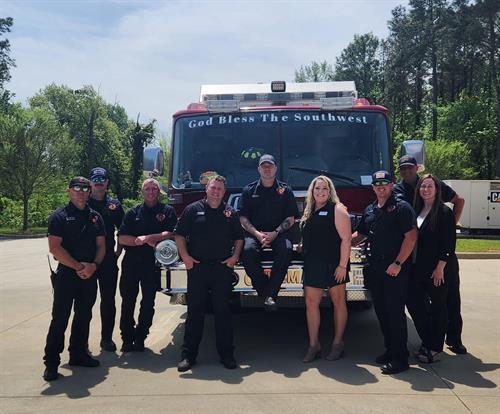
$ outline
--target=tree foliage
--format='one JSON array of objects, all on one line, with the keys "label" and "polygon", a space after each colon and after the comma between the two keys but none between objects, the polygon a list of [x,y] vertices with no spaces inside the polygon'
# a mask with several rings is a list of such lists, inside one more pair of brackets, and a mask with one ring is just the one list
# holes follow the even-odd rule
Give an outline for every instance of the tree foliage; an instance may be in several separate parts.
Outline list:
[{"label": "tree foliage", "polygon": [[376,102],[380,99],[381,92],[380,83],[381,79],[380,62],[379,58],[380,52],[380,43],[378,38],[371,33],[363,35],[355,35],[353,40],[342,52],[340,56],[336,59],[334,80],[342,81],[343,80],[354,80],[358,91],[360,95]]},{"label": "tree foliage", "polygon": [[50,113],[40,109],[26,109],[16,106],[7,114],[0,114],[0,187],[3,194],[13,199],[21,200],[23,204],[23,214],[22,229],[27,230],[28,224],[29,200],[35,191],[44,187],[45,183],[59,171],[59,166],[67,153],[68,146],[64,132]]},{"label": "tree foliage", "polygon": [[40,93],[30,99],[30,105],[35,108],[43,108],[53,114],[59,124],[67,133],[74,147],[74,157],[67,160],[66,169],[74,174],[87,176],[92,168],[98,165],[104,167],[109,171],[111,180],[111,188],[119,199],[137,197],[142,165],[142,153],[145,145],[151,142],[155,135],[154,121],[142,126],[138,121],[134,123],[129,119],[124,108],[117,104],[107,104],[94,88],[90,86],[85,86],[77,90],[73,90],[67,87],[53,84],[43,89]]},{"label": "tree foliage", "polygon": [[[496,0],[410,0],[408,8],[398,6],[392,12],[392,17],[388,23],[389,33],[388,38],[380,40],[371,34],[357,35],[336,60],[334,74],[328,80],[354,80],[361,95],[389,108],[393,136],[397,142],[404,137],[413,139],[440,140],[463,143],[469,150],[464,156],[468,157],[467,165],[474,169],[474,178],[487,179],[500,176],[500,84],[499,73],[500,2]],[[296,80],[314,81],[315,76],[305,76],[310,72],[314,73],[312,64],[308,73],[303,66],[296,73]],[[322,65],[329,65],[326,60]]]},{"label": "tree foliage", "polygon": [[333,80],[334,75],[332,66],[325,61],[320,63],[312,61],[310,65],[301,66],[298,70],[295,71],[295,82],[318,82],[329,81]]},{"label": "tree foliage", "polygon": [[11,67],[15,67],[15,63],[14,59],[10,57],[10,43],[8,39],[4,37],[5,33],[10,32],[13,25],[13,20],[10,16],[6,18],[0,18],[0,111],[5,113],[11,96],[11,93],[5,88],[5,84],[11,79],[10,70]]}]

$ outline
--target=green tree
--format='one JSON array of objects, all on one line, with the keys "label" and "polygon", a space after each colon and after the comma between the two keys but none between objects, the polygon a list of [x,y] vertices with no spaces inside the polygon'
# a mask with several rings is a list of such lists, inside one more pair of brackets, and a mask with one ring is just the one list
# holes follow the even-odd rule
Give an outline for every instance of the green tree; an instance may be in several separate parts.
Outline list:
[{"label": "green tree", "polygon": [[8,114],[0,114],[0,187],[4,195],[14,199],[21,200],[23,204],[23,216],[22,229],[27,231],[28,225],[29,201],[36,189],[43,188],[46,181],[58,171],[61,157],[68,149],[65,133],[51,114],[41,109],[23,109],[20,105],[16,105]]},{"label": "green tree", "polygon": [[441,179],[470,179],[475,178],[475,174],[474,170],[471,166],[470,155],[470,151],[467,145],[463,142],[438,139],[439,140],[430,140],[426,141],[426,172],[432,173]]},{"label": "green tree", "polygon": [[319,82],[332,81],[334,76],[332,66],[325,61],[320,63],[312,61],[310,65],[302,66],[297,70],[295,72],[295,82]]},{"label": "green tree", "polygon": [[111,182],[111,188],[119,199],[130,198],[136,191],[132,170],[133,146],[129,136],[135,125],[128,119],[124,108],[117,104],[109,104],[90,86],[85,86],[77,90],[73,90],[65,86],[60,86],[52,84],[30,99],[30,104],[37,108],[44,108],[52,113],[59,123],[67,132],[74,145],[75,158],[66,166],[75,174],[86,176],[92,168],[98,165],[105,167],[110,172]]},{"label": "green tree", "polygon": [[10,16],[6,18],[0,18],[0,111],[5,112],[7,108],[11,95],[9,91],[5,89],[5,84],[11,79],[10,68],[16,66],[14,59],[10,57],[10,43],[8,39],[4,38],[4,34],[10,32],[13,24],[13,20]]},{"label": "green tree", "polygon": [[353,41],[342,51],[340,56],[336,59],[334,80],[343,81],[350,80],[354,80],[360,96],[375,102],[379,100],[381,95],[380,85],[381,81],[381,73],[379,56],[381,52],[379,39],[371,33],[361,35],[355,35]]},{"label": "green tree", "polygon": [[156,121],[154,120],[145,125],[139,123],[139,114],[135,126],[130,130],[129,137],[131,145],[132,165],[132,189],[131,198],[138,199],[140,180],[142,176],[143,162],[143,151],[146,146],[153,141],[154,137],[155,129],[154,125]]},{"label": "green tree", "polygon": [[496,109],[492,107],[486,98],[486,92],[479,96],[467,96],[463,92],[457,101],[438,107],[438,139],[446,141],[459,141],[465,144],[468,148],[470,152],[470,165],[474,166],[477,179],[489,179],[494,175],[495,157],[496,118],[495,113]]}]

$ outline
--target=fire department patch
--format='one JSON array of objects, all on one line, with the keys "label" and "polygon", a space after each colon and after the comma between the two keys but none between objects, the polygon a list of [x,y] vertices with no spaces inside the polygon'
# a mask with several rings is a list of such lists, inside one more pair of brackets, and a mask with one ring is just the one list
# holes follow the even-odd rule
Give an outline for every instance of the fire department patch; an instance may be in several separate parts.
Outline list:
[{"label": "fire department patch", "polygon": [[115,210],[117,207],[115,204],[111,203],[108,205],[108,209],[111,210]]},{"label": "fire department patch", "polygon": [[392,205],[390,206],[386,209],[386,212],[390,213],[394,211],[396,207],[397,206]]},{"label": "fire department patch", "polygon": [[164,216],[166,215],[162,213],[158,213],[156,216],[157,221],[161,222],[164,221],[166,216]]},{"label": "fire department patch", "polygon": [[285,193],[285,188],[283,187],[279,187],[278,186],[277,191],[279,195],[283,195],[284,191]]},{"label": "fire department patch", "polygon": [[232,215],[232,211],[230,210],[224,210],[223,213],[227,218],[230,218]]}]

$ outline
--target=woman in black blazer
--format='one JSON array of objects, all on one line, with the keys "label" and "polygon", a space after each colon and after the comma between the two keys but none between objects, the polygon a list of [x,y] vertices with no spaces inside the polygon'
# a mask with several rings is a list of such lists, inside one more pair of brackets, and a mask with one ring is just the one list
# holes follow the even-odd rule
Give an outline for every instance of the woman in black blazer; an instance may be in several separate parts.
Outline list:
[{"label": "woman in black blazer", "polygon": [[447,325],[447,310],[446,301],[448,284],[446,276],[458,266],[458,261],[455,254],[456,238],[456,232],[455,221],[453,213],[441,200],[439,180],[430,173],[420,178],[417,184],[414,202],[414,206],[417,217],[418,239],[413,256],[414,262],[412,278],[409,286],[408,307],[418,333],[422,341],[422,345],[417,354],[417,358],[422,362],[430,363],[434,361],[436,354],[442,352]]}]

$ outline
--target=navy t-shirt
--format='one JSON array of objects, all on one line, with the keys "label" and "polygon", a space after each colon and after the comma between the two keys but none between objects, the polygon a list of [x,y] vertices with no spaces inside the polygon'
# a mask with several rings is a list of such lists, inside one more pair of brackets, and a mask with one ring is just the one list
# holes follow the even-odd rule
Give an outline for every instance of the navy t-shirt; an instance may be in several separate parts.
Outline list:
[{"label": "navy t-shirt", "polygon": [[377,200],[367,206],[359,223],[356,230],[367,237],[370,245],[369,259],[370,263],[385,261],[391,262],[395,260],[400,250],[405,234],[413,228],[415,228],[416,220],[414,210],[407,202],[397,199],[392,195],[386,202],[383,207],[378,207]]},{"label": "navy t-shirt", "polygon": [[277,180],[276,179],[272,187],[264,187],[261,182],[258,180],[244,187],[240,200],[239,213],[242,216],[247,217],[252,224],[257,230],[270,232],[275,230],[287,217],[298,217],[299,213],[292,189],[286,184]]},{"label": "navy t-shirt", "polygon": [[48,217],[48,236],[57,236],[62,238],[61,246],[69,253],[72,258],[80,262],[94,262],[97,250],[96,237],[101,236],[105,236],[105,228],[103,220],[99,213],[87,206],[82,210],[78,209],[74,204],[70,202],[65,206],[58,209]]},{"label": "navy t-shirt", "polygon": [[[148,207],[143,203],[127,211],[119,230],[119,235],[127,235],[137,237],[143,235],[147,235],[160,233],[164,231],[172,232],[177,222],[177,218],[173,207],[162,203],[158,203],[153,207]],[[124,258],[139,260],[143,260],[147,263],[154,263],[154,249],[150,246],[146,244],[141,246],[125,246],[126,253]]]},{"label": "navy t-shirt", "polygon": [[200,200],[187,206],[184,210],[175,229],[175,233],[184,237],[187,239],[187,247],[189,255],[200,261],[221,261],[231,256],[234,242],[244,238],[244,232],[240,224],[237,212],[229,206],[223,203],[217,208],[211,208],[206,200]]}]

